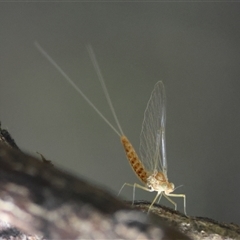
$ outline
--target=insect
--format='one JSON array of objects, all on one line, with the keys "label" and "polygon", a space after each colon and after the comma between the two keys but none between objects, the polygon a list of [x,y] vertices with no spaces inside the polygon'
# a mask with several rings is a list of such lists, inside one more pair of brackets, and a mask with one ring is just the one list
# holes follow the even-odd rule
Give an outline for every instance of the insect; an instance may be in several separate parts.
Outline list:
[{"label": "insect", "polygon": [[87,46],[88,51],[104,92],[106,98],[114,118],[119,130],[116,129],[96,107],[74,82],[58,65],[38,43],[34,43],[38,49],[63,76],[68,82],[85,100],[98,114],[114,131],[120,138],[130,164],[133,170],[144,185],[144,186],[136,183],[132,184],[126,183],[121,188],[119,194],[125,186],[129,186],[133,187],[133,197],[135,194],[135,188],[140,188],[147,191],[152,192],[156,191],[157,193],[148,210],[149,211],[158,198],[161,199],[162,195],[168,199],[174,206],[176,211],[177,205],[170,197],[179,197],[183,198],[184,206],[184,212],[186,215],[186,196],[183,194],[176,194],[172,193],[175,189],[174,184],[168,181],[167,172],[166,143],[165,136],[166,114],[166,99],[164,86],[162,81],[157,82],[152,92],[145,111],[141,134],[140,137],[140,147],[141,161],[132,145],[123,132],[113,106],[103,77],[91,46]]}]

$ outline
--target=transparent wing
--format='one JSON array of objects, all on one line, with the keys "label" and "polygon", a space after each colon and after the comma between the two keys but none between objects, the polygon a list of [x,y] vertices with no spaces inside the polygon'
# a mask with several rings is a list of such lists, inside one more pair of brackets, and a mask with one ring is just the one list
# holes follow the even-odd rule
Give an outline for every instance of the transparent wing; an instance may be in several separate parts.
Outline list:
[{"label": "transparent wing", "polygon": [[141,160],[143,164],[148,171],[152,172],[156,170],[161,171],[167,176],[167,170],[166,147],[165,135],[166,115],[166,100],[165,91],[164,87],[163,82],[160,81],[155,84],[154,89],[152,92],[145,111],[144,116],[140,138],[140,152]]}]

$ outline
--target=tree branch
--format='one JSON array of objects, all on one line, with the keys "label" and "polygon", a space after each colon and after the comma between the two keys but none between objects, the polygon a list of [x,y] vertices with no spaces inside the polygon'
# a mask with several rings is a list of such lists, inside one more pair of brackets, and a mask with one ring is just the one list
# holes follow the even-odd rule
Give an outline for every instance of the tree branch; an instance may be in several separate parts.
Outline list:
[{"label": "tree branch", "polygon": [[114,239],[118,238],[125,239],[198,239],[240,239],[240,233],[239,226],[234,225],[221,224],[209,219],[189,217],[168,208],[158,205],[154,205],[149,216],[141,211],[148,211],[149,203],[143,202],[136,202],[132,210],[128,205],[117,199],[107,192],[92,185],[57,168],[21,152],[13,139],[7,131],[0,128],[0,168],[0,239],[23,239],[31,236],[32,239],[81,239],[85,238],[90,239]]}]

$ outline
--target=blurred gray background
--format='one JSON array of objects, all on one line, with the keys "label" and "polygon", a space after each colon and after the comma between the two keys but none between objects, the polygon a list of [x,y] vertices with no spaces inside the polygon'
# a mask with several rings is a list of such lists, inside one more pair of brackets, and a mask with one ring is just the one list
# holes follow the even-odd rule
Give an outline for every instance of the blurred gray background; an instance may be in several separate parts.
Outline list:
[{"label": "blurred gray background", "polygon": [[[55,164],[116,194],[124,182],[134,183],[139,181],[129,166],[118,137],[100,118],[39,52],[33,44],[37,40],[106,116],[113,123],[111,114],[86,49],[86,44],[92,44],[124,132],[138,150],[143,113],[155,83],[161,79],[165,83],[167,98],[167,134],[168,177],[177,186],[183,184],[175,193],[185,193],[187,197],[187,211],[188,215],[209,217],[220,221],[240,223],[239,203],[240,197],[240,107],[240,52],[239,3],[162,2],[142,3],[138,2],[78,3],[40,3],[0,3],[0,118],[3,128],[8,129],[20,147],[27,152],[33,154],[38,151]],[[138,190],[135,197],[139,200],[153,200],[155,194]],[[132,189],[126,187],[120,196],[125,199],[132,199]],[[183,210],[183,199],[177,199],[178,209]],[[162,204],[173,206],[163,199]]]}]

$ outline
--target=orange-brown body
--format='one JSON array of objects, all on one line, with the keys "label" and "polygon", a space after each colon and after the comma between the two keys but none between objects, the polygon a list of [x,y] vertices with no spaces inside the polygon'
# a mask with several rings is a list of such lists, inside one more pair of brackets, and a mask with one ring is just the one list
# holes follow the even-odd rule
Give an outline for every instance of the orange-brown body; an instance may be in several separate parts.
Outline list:
[{"label": "orange-brown body", "polygon": [[125,150],[127,157],[131,166],[136,174],[140,179],[142,182],[146,184],[147,182],[147,178],[149,177],[147,172],[144,168],[144,167],[139,158],[132,145],[129,141],[126,136],[121,136],[121,141]]},{"label": "orange-brown body", "polygon": [[149,191],[166,192],[164,193],[168,194],[174,191],[174,184],[169,182],[167,177],[163,172],[159,172],[155,170],[154,172],[147,172],[144,167],[144,166],[138,156],[132,145],[129,141],[126,136],[121,136],[121,141],[125,150],[127,157],[132,168],[136,174],[140,179],[147,187]]}]

